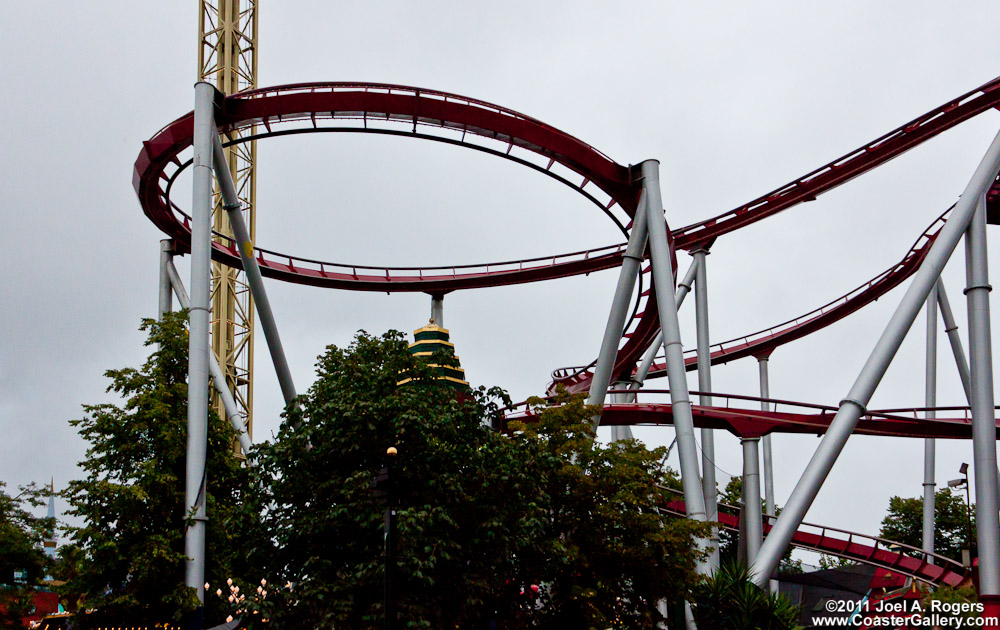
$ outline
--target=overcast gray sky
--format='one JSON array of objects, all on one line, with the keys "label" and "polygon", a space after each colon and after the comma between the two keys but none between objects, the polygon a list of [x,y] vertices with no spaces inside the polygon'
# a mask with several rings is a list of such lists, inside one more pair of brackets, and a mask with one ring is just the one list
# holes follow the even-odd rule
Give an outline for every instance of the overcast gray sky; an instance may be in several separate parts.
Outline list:
[{"label": "overcast gray sky", "polygon": [[[392,82],[453,92],[517,109],[583,139],[623,164],[658,158],[668,219],[676,227],[720,213],[796,178],[1000,74],[999,4],[993,2],[685,3],[674,2],[336,3],[300,0],[261,1],[259,85],[332,80]],[[66,421],[81,416],[80,404],[106,401],[104,369],[139,365],[145,356],[138,321],[155,314],[159,232],[144,218],[131,186],[131,168],[143,140],[192,107],[196,60],[196,2],[31,3],[2,0],[0,4],[0,211],[4,220],[0,236],[0,479],[12,485],[55,477],[57,489],[75,476],[86,447]],[[549,178],[485,154],[410,139],[345,135],[272,139],[259,145],[258,244],[314,258],[362,264],[451,264],[559,253],[618,242],[617,229],[587,201]],[[921,231],[958,196],[1000,124],[1000,115],[990,111],[821,198],[718,240],[709,259],[712,339],[718,341],[790,319],[843,294],[900,259]],[[588,362],[596,355],[618,270],[568,280],[449,294],[445,321],[472,384],[503,385],[516,400],[544,390],[552,367]],[[312,382],[314,360],[327,343],[347,344],[357,329],[411,331],[427,320],[428,297],[332,291],[267,282],[299,392]],[[806,520],[875,533],[891,495],[919,496],[923,447],[920,440],[852,437]],[[771,362],[772,396],[833,405],[845,395],[902,293],[899,289],[852,318],[775,352]],[[923,319],[879,388],[871,407],[923,404]],[[264,440],[279,426],[280,394],[260,337],[257,355],[255,438]],[[777,500],[783,503],[819,440],[776,435]],[[757,394],[756,362],[743,360],[714,370],[716,391]],[[971,442],[947,442],[939,446],[938,482],[957,476],[959,463],[971,460]],[[942,339],[939,403],[961,404],[961,388]],[[740,471],[738,439],[717,435],[719,481]],[[964,332],[961,256],[945,272]],[[652,445],[671,441],[672,428],[637,430]],[[684,309],[682,323],[687,348],[694,346],[693,309]]]}]

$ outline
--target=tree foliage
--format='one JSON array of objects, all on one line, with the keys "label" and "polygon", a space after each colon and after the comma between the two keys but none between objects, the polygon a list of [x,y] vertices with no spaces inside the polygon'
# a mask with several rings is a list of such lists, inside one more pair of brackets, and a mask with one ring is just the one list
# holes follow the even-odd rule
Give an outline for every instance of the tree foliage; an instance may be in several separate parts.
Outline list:
[{"label": "tree foliage", "polygon": [[[184,496],[187,429],[187,354],[186,313],[167,314],[162,321],[144,320],[140,329],[148,333],[146,345],[155,348],[141,369],[127,368],[105,372],[111,383],[107,389],[125,400],[120,404],[84,405],[84,418],[70,421],[89,444],[86,459],[79,464],[87,476],[70,483],[64,494],[70,505],[69,514],[82,520],[84,525],[68,530],[82,557],[65,559],[73,562],[67,593],[86,595],[87,606],[99,609],[89,620],[96,623],[99,617],[127,624],[175,622],[198,604],[193,589],[184,587],[184,533],[189,515],[185,514]],[[208,440],[206,577],[209,582],[223,582],[231,572],[244,570],[244,528],[236,512],[245,491],[249,475],[232,452],[235,431],[210,410]]]},{"label": "tree foliage", "polygon": [[[970,511],[967,511],[966,497],[947,488],[942,488],[935,493],[935,529],[934,544],[936,553],[961,562],[961,549],[968,548]],[[881,522],[880,537],[912,546],[918,548],[922,548],[923,514],[923,498],[903,498],[895,496],[890,498],[888,512]],[[974,546],[976,539],[975,516],[975,504],[971,508],[971,541]]]},{"label": "tree foliage", "polygon": [[699,630],[793,630],[800,627],[797,622],[802,611],[781,595],[774,595],[752,583],[747,568],[736,563],[724,562],[713,576],[695,586],[691,606],[693,616]]},{"label": "tree foliage", "polygon": [[40,585],[51,565],[49,558],[43,552],[43,541],[52,537],[54,524],[50,518],[36,518],[29,510],[43,506],[42,498],[46,492],[33,484],[22,487],[17,495],[12,496],[4,490],[5,484],[0,481],[0,627],[21,627],[21,618],[30,614],[33,606],[31,596],[34,588]]},{"label": "tree foliage", "polygon": [[280,627],[374,628],[382,624],[383,520],[370,483],[386,460],[388,446],[399,449],[392,464],[399,504],[399,610],[406,627],[485,628],[493,619],[503,628],[556,627],[655,627],[657,599],[679,599],[696,580],[691,535],[702,532],[695,523],[662,518],[655,509],[662,497],[655,484],[667,481],[660,448],[650,452],[635,442],[605,446],[594,445],[588,419],[595,413],[577,397],[562,397],[562,406],[549,408],[534,400],[537,422],[512,426],[506,435],[490,427],[503,425],[502,407],[509,402],[501,390],[481,388],[459,393],[435,380],[432,368],[409,354],[404,336],[395,331],[376,338],[360,332],[349,348],[329,347],[318,363],[317,379],[298,407],[290,407],[275,441],[260,446],[257,500],[246,509],[263,514],[256,540],[262,544],[255,561],[270,583],[285,585],[273,591],[261,613]]}]

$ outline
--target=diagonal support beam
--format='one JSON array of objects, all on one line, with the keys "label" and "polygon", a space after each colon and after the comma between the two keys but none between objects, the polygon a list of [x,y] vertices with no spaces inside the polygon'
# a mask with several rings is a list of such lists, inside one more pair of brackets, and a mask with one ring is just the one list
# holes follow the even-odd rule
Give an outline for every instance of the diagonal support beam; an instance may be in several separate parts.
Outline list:
[{"label": "diagonal support beam", "polygon": [[1000,133],[994,139],[954,208],[947,222],[938,235],[850,391],[841,403],[838,411],[764,543],[753,567],[753,580],[762,587],[776,569],[782,556],[855,427],[894,356],[939,277],[942,270],[970,224],[978,201],[995,179],[1000,166]]},{"label": "diagonal support beam", "polygon": [[[648,201],[647,192],[643,190],[640,197],[616,287],[611,309],[591,383],[587,404],[603,405],[613,374],[614,365],[623,331],[633,290],[635,286],[646,245],[647,235],[647,217],[644,209]],[[594,428],[599,425],[600,417],[595,417]]]},{"label": "diagonal support beam", "polygon": [[959,328],[954,317],[944,284],[942,279],[939,279],[936,289],[936,295],[945,331],[948,337],[967,401],[971,402],[972,394],[969,366],[959,333]]},{"label": "diagonal support beam", "polygon": [[[641,389],[658,352],[663,346],[663,334],[661,329],[645,352],[639,365],[631,380],[630,389],[635,390]],[[694,282],[697,271],[697,259],[692,261],[684,277],[678,284],[675,296],[676,306],[679,311]],[[637,393],[631,393],[627,402],[636,402]]]},{"label": "diagonal support beam", "polygon": [[[245,455],[249,455],[252,445],[250,438],[239,414],[236,402],[228,388],[224,375],[216,357],[210,353],[209,362],[209,371],[216,389],[224,405],[227,417],[238,433],[238,437],[241,448]],[[190,299],[178,272],[171,260],[166,266],[169,282],[182,308],[190,308]]]},{"label": "diagonal support beam", "polygon": [[269,301],[264,287],[263,280],[257,261],[253,256],[253,244],[242,214],[236,188],[229,169],[221,139],[216,131],[213,135],[213,158],[216,166],[215,173],[222,194],[223,204],[227,212],[241,260],[275,369],[286,406],[292,403],[297,395]]},{"label": "diagonal support beam", "polygon": [[706,511],[698,467],[697,445],[695,440],[693,420],[674,291],[674,278],[669,249],[666,223],[664,219],[659,180],[659,163],[653,159],[641,162],[642,185],[646,195],[645,209],[647,216],[651,262],[659,316],[663,333],[671,403],[677,440],[685,502],[688,518],[702,522],[706,521]]}]

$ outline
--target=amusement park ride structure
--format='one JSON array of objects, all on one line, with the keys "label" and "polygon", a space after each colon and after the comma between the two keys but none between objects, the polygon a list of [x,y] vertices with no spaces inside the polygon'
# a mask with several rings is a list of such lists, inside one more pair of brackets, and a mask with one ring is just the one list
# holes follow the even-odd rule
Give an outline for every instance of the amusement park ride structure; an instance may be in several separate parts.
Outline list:
[{"label": "amusement park ride structure", "polygon": [[[550,393],[559,384],[574,392],[589,392],[589,401],[605,409],[596,422],[616,427],[614,437],[626,437],[628,426],[673,424],[676,431],[684,497],[664,509],[732,528],[732,516],[717,511],[711,431],[726,430],[742,438],[748,550],[758,584],[766,585],[790,543],[885,567],[929,583],[957,585],[971,570],[933,553],[932,542],[917,550],[850,532],[806,525],[803,518],[851,433],[925,439],[929,474],[923,479],[933,493],[933,438],[972,438],[974,450],[980,593],[988,615],[996,614],[1000,600],[1000,560],[996,441],[984,227],[1000,204],[1000,134],[993,141],[958,201],[924,232],[900,262],[854,290],[805,315],[761,331],[713,345],[709,343],[706,253],[720,237],[818,196],[974,116],[1000,106],[1000,79],[996,79],[773,191],[719,216],[671,231],[665,218],[655,159],[624,167],[583,142],[535,119],[497,105],[435,90],[373,83],[310,83],[247,90],[227,96],[206,82],[196,84],[195,110],[167,125],[142,146],[132,180],[145,214],[174,244],[164,249],[161,295],[174,291],[191,310],[187,502],[196,519],[187,532],[188,584],[203,592],[205,511],[203,490],[208,386],[210,373],[227,416],[240,431],[243,449],[251,445],[224,366],[209,353],[210,264],[243,270],[287,404],[295,399],[295,391],[262,280],[264,276],[293,283],[350,290],[429,293],[440,317],[442,295],[450,291],[556,279],[619,266],[620,274],[598,358],[589,365],[554,370]],[[475,149],[518,163],[563,182],[600,208],[628,238],[627,243],[550,257],[451,267],[376,267],[312,260],[256,247],[229,156],[240,147],[267,137],[311,133],[376,133],[424,139]],[[909,279],[909,286],[851,390],[836,408],[768,398],[767,359],[774,349],[841,320]],[[872,411],[866,406],[911,325],[926,304],[928,315],[928,377],[924,408]],[[769,433],[815,433],[824,436],[780,514],[775,518]],[[936,315],[940,312],[970,404],[969,408],[935,408]],[[969,314],[968,363],[939,273],[964,236]],[[749,356],[759,361],[761,396],[720,395],[711,391],[710,366]],[[694,285],[698,344],[693,353],[684,353],[676,311]],[[213,172],[233,233],[212,228]],[[171,260],[172,251],[191,253],[190,301]],[[178,205],[176,181],[190,167],[194,202],[189,213]],[[692,253],[693,265],[678,283],[676,250]],[[643,389],[646,379],[666,376],[669,390]],[[689,392],[685,371],[698,369],[699,392]],[[523,405],[509,409],[509,417],[524,417],[532,412]],[[694,428],[701,428],[703,458],[700,466]],[[767,514],[760,514],[760,469]],[[763,467],[757,459],[763,438]]]}]

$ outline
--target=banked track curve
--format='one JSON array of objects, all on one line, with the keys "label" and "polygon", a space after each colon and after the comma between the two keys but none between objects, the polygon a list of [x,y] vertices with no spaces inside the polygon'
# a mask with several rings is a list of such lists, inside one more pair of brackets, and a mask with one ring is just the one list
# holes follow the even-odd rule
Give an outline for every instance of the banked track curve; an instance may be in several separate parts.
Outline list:
[{"label": "banked track curve", "polygon": [[[243,92],[220,99],[216,106],[216,120],[221,132],[242,131],[241,141],[307,133],[371,133],[411,137],[467,147],[517,162],[560,181],[596,204],[624,232],[635,210],[639,190],[630,180],[630,171],[589,145],[545,123],[503,107],[449,93],[395,85],[368,83],[316,83],[288,85]],[[262,275],[294,283],[362,291],[416,291],[432,293],[546,280],[582,274],[620,266],[625,244],[563,254],[486,264],[437,267],[378,267],[313,260],[254,247]],[[185,251],[190,243],[189,216],[169,198],[173,184],[191,161],[180,156],[192,146],[194,117],[191,112],[167,125],[144,144],[134,166],[133,183],[146,216]],[[213,259],[233,267],[241,267],[235,242],[217,237],[212,253]]]}]

